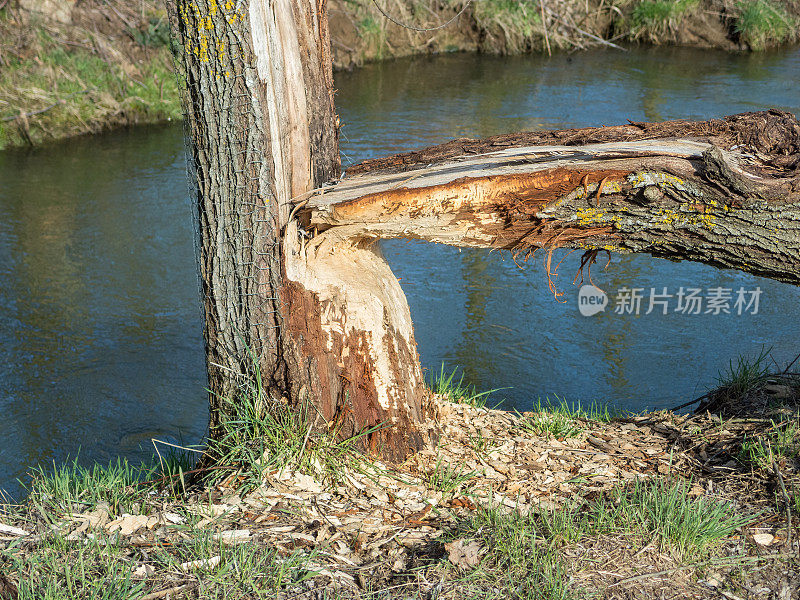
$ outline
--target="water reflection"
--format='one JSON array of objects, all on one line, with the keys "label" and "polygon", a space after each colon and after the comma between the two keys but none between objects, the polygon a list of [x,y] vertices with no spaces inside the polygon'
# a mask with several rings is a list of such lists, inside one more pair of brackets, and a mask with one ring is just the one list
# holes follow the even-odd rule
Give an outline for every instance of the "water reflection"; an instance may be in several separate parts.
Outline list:
[{"label": "water reflection", "polygon": [[33,152],[0,153],[0,262],[3,266],[0,294],[0,358],[3,364],[0,405],[6,418],[0,423],[0,486],[14,491],[13,479],[22,476],[27,466],[80,454],[86,462],[125,455],[135,460],[152,452],[139,444],[152,436],[200,439],[207,415],[200,317],[194,268],[191,216],[187,203],[180,128],[171,127],[121,133],[65,143]]},{"label": "water reflection", "polygon": [[[80,453],[85,462],[123,455],[135,460],[148,454],[151,436],[198,442],[206,428],[207,414],[201,328],[180,126],[140,129],[78,140],[31,152],[0,153],[0,407],[0,488],[11,489],[28,466]],[[607,271],[593,269],[593,280],[602,287],[762,286],[762,310],[757,316],[615,315],[611,309],[587,319],[579,315],[571,282],[579,264],[577,254],[565,258],[556,281],[567,302],[557,303],[549,289],[540,254],[521,269],[506,255],[394,240],[383,247],[409,298],[423,365],[437,372],[441,363],[464,366],[468,379],[482,389],[505,387],[506,407],[526,408],[536,397],[559,394],[570,400],[609,400],[631,409],[668,406],[707,386],[732,355],[757,351],[765,343],[779,362],[795,356],[800,332],[794,315],[800,296],[796,288],[691,264],[678,265],[645,257],[615,257]],[[798,111],[800,50],[752,55],[662,49],[503,59],[463,55],[394,62],[337,75],[337,104],[345,125],[342,149],[349,162],[463,136],[483,136],[522,129],[609,124],[642,119],[718,116],[769,105]]]},{"label": "water reflection", "polygon": [[[797,353],[798,324],[791,316],[800,297],[796,288],[744,275],[687,263],[677,264],[641,256],[615,258],[605,273],[595,265],[593,279],[606,290],[614,291],[624,286],[675,290],[681,286],[762,288],[764,301],[760,315],[616,315],[611,308],[589,319],[578,315],[574,288],[569,284],[580,263],[576,254],[564,259],[557,282],[567,302],[558,304],[549,291],[541,256],[520,270],[506,255],[392,241],[384,244],[385,252],[409,297],[423,364],[437,373],[442,362],[463,367],[467,378],[481,389],[511,387],[499,394],[507,407],[525,407],[538,397],[557,394],[571,399],[609,401],[633,410],[673,406],[712,384],[732,355],[757,353],[766,344],[777,361],[787,362]],[[704,118],[769,107],[799,110],[800,85],[793,73],[800,71],[800,50],[749,55],[661,48],[623,53],[612,51],[568,56],[507,58],[452,56],[375,65],[338,77],[340,115],[346,126],[345,156],[350,161],[427,145],[458,136],[476,137],[523,129],[614,124],[632,120]],[[557,252],[553,265],[564,255]]]}]

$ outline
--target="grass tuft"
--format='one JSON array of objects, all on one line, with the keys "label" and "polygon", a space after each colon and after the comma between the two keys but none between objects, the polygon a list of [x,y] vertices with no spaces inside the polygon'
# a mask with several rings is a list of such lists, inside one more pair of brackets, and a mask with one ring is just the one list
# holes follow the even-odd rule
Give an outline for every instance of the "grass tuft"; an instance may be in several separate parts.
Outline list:
[{"label": "grass tuft", "polygon": [[220,557],[217,565],[201,567],[203,598],[228,598],[234,600],[249,598],[273,598],[288,587],[297,585],[316,575],[314,568],[315,552],[303,554],[298,551],[280,557],[278,550],[260,544],[250,543],[229,546],[213,538],[213,532],[187,529],[184,543],[173,545],[154,545],[145,561],[155,572],[146,580],[134,579],[133,574],[138,555],[132,555],[129,547],[117,543],[112,535],[88,538],[84,544],[77,544],[56,533],[44,539],[31,552],[22,552],[12,545],[0,551],[0,563],[5,562],[11,570],[19,574],[18,600],[70,600],[77,598],[96,600],[129,600],[143,596],[154,581],[174,582],[174,574],[182,572],[179,567],[182,563]]},{"label": "grass tuft", "polygon": [[758,356],[751,358],[743,356],[738,357],[735,364],[731,359],[726,370],[719,373],[717,377],[717,382],[721,392],[725,394],[729,399],[739,399],[764,383],[769,375],[768,359],[770,350],[763,347]]},{"label": "grass tuft", "polygon": [[765,434],[743,439],[739,455],[739,460],[749,463],[761,469],[771,470],[774,461],[792,461],[800,458],[800,415],[793,419],[777,423],[772,419],[770,427]]},{"label": "grass tuft", "polygon": [[457,492],[461,488],[463,484],[475,477],[476,473],[472,472],[464,473],[454,466],[449,464],[444,464],[440,457],[436,462],[434,469],[425,476],[424,480],[428,487],[441,492],[445,495],[451,495]]},{"label": "grass tuft", "polygon": [[546,543],[534,518],[520,515],[517,511],[506,512],[498,508],[479,507],[468,527],[468,535],[480,540],[483,546],[487,548],[486,565],[472,576],[476,579],[492,580],[492,587],[498,591],[496,597],[519,598],[534,598],[544,600],[566,600],[573,597],[568,586],[569,579],[556,548]]},{"label": "grass tuft", "polygon": [[155,467],[142,465],[138,467],[133,466],[122,458],[103,466],[96,464],[90,467],[80,466],[77,458],[62,465],[53,465],[52,471],[39,465],[30,472],[30,482],[24,485],[29,494],[29,500],[40,507],[45,514],[50,513],[62,514],[93,507],[102,502],[107,503],[114,512],[123,511],[130,511],[137,502],[141,491],[138,487],[138,483],[151,477],[156,471]]},{"label": "grass tuft", "polygon": [[638,480],[631,485],[614,489],[608,497],[601,498],[589,504],[575,503],[559,509],[543,513],[539,525],[549,539],[558,539],[568,542],[575,542],[588,535],[633,533],[644,535],[649,539],[659,537],[662,544],[672,548],[682,555],[692,552],[701,552],[749,522],[752,518],[739,515],[731,504],[710,498],[693,498],[689,496],[689,483],[684,481],[670,482],[659,479],[651,481]]},{"label": "grass tuft", "polygon": [[631,13],[630,20],[632,26],[630,36],[633,40],[645,38],[651,41],[659,40],[668,36],[679,24],[687,12],[698,4],[700,0],[650,0],[639,2]]},{"label": "grass tuft", "polygon": [[448,374],[445,371],[444,363],[442,365],[439,373],[434,375],[429,384],[430,389],[435,393],[444,397],[449,401],[454,403],[465,404],[478,408],[485,408],[490,394],[491,394],[503,388],[498,388],[478,393],[474,385],[464,383],[464,373],[462,371],[458,380],[454,379],[459,369],[457,368]]},{"label": "grass tuft", "polygon": [[527,515],[499,508],[479,507],[475,515],[459,535],[480,540],[486,551],[483,563],[470,577],[492,581],[501,590],[497,597],[534,598],[559,600],[571,597],[569,582],[560,551],[561,546],[577,543],[592,536],[607,534],[640,536],[647,541],[657,537],[666,549],[671,549],[685,558],[690,553],[701,553],[754,519],[739,515],[731,504],[707,498],[691,498],[688,493],[690,483],[655,481],[638,481],[631,485],[614,489],[606,496],[590,502],[576,502],[551,510],[532,512]]},{"label": "grass tuft", "polygon": [[529,432],[539,435],[548,435],[558,438],[567,438],[579,435],[583,430],[580,421],[587,420],[601,422],[609,422],[616,414],[606,405],[601,405],[593,402],[586,408],[579,402],[568,403],[564,398],[555,397],[555,402],[547,398],[543,401],[538,399],[530,412],[523,415],[520,421],[520,427]]},{"label": "grass tuft", "polygon": [[[263,388],[259,368],[254,364],[253,376],[241,386],[235,397],[222,399],[222,415],[218,433],[209,442],[208,451],[217,465],[227,465],[238,472],[244,492],[259,485],[265,472],[291,468],[338,482],[345,467],[356,464],[356,443],[378,432],[381,426],[371,427],[345,439],[340,436],[341,426],[328,424],[328,430],[315,430],[314,423],[319,420],[314,408],[308,405],[295,409],[269,397]],[[211,480],[217,481],[229,475],[230,471],[212,471]]]},{"label": "grass tuft", "polygon": [[85,545],[77,545],[66,540],[63,536],[54,535],[42,541],[35,551],[29,554],[16,552],[14,547],[6,548],[0,556],[7,561],[13,571],[23,574],[18,583],[18,600],[70,600],[76,598],[95,600],[126,600],[143,596],[144,582],[133,580],[129,560],[123,550],[106,539],[88,539]]},{"label": "grass tuft", "polygon": [[517,53],[527,51],[531,46],[535,36],[543,40],[544,32],[538,3],[524,0],[493,0],[474,3],[474,16],[477,23],[482,27],[490,31],[500,32],[505,38],[507,52]]},{"label": "grass tuft", "polygon": [[753,50],[764,50],[767,46],[781,44],[797,37],[798,23],[781,8],[767,0],[740,0],[737,4],[738,16],[736,20],[735,29],[741,41],[745,43]]},{"label": "grass tuft", "polygon": [[684,555],[689,551],[700,552],[752,521],[752,517],[739,515],[733,505],[710,498],[692,498],[688,496],[689,484],[683,481],[669,482],[660,479],[653,481],[636,481],[634,485],[626,490],[620,490],[613,500],[621,522],[628,528],[659,537]]}]

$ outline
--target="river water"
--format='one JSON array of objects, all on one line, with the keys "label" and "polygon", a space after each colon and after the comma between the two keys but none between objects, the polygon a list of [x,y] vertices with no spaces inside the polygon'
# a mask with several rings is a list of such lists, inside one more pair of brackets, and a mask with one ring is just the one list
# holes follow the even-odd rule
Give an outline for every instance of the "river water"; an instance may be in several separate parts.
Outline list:
[{"label": "river water", "polygon": [[[58,462],[77,455],[85,463],[125,456],[136,461],[152,455],[151,437],[188,444],[200,442],[207,422],[202,337],[181,127],[177,125],[141,128],[64,142],[40,150],[0,152],[0,487],[18,496],[17,481],[31,465]],[[491,396],[504,407],[523,410],[541,397],[607,403],[630,410],[671,407],[704,392],[732,357],[757,355],[764,347],[784,366],[799,351],[798,288],[742,274],[689,263],[673,263],[644,256],[614,257],[604,272],[599,264],[592,271],[593,281],[609,295],[605,311],[584,317],[578,309],[578,287],[571,283],[579,265],[578,252],[564,258],[554,282],[564,294],[558,302],[549,289],[541,255],[518,267],[509,255],[394,240],[382,246],[408,297],[423,365],[431,371],[461,366],[466,380],[482,389],[505,388]],[[712,117],[771,106],[800,112],[800,49],[746,56],[681,48],[508,58],[457,55],[392,62],[337,75],[337,104],[343,124],[344,164],[454,138],[481,136],[526,129],[618,124],[630,120]],[[684,302],[685,312],[677,310],[680,290],[699,289],[700,307]],[[623,288],[642,290],[639,311]]]}]

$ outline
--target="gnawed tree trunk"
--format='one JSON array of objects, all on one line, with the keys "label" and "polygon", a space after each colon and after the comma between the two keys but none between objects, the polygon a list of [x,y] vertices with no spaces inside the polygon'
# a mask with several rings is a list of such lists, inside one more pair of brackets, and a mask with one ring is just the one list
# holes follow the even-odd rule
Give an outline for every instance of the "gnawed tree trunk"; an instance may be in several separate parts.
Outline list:
[{"label": "gnawed tree trunk", "polygon": [[257,366],[267,396],[313,405],[324,422],[348,436],[380,424],[385,427],[368,438],[371,447],[392,458],[401,457],[424,442],[424,389],[408,306],[401,288],[372,242],[381,237],[421,238],[454,244],[524,251],[563,246],[634,251],[740,269],[794,283],[800,279],[798,232],[798,122],[786,113],[758,113],[702,123],[686,122],[505,136],[482,141],[458,140],[443,146],[362,164],[320,196],[313,193],[340,174],[325,0],[249,0],[219,4],[217,0],[170,0],[169,6],[187,91],[186,115],[196,179],[201,273],[205,306],[212,435],[226,404],[243,381],[252,381]]},{"label": "gnawed tree trunk", "polygon": [[510,135],[482,140],[459,140],[413,153],[369,161],[353,167],[339,184],[314,197],[300,212],[306,228],[318,233],[307,245],[306,255],[326,256],[339,244],[363,243],[380,238],[417,238],[454,245],[504,249],[525,252],[561,247],[646,253],[675,260],[692,260],[720,267],[733,268],[795,284],[800,283],[800,126],[793,115],[774,111],[746,114],[704,122],[676,122]]},{"label": "gnawed tree trunk", "polygon": [[287,397],[294,404],[311,403],[325,422],[334,424],[346,436],[383,423],[384,429],[370,436],[369,444],[396,458],[422,443],[413,425],[422,421],[424,388],[406,299],[382,258],[369,249],[350,248],[340,254],[337,266],[327,261],[306,261],[299,255],[299,234],[290,214],[294,203],[325,182],[337,178],[340,169],[325,0],[249,0],[221,3],[216,0],[175,0],[168,3],[178,48],[179,71],[185,76],[187,128],[196,176],[201,276],[205,310],[205,332],[211,400],[211,427],[213,436],[227,398],[235,397],[239,385],[254,378],[257,365],[266,395],[273,398]]}]

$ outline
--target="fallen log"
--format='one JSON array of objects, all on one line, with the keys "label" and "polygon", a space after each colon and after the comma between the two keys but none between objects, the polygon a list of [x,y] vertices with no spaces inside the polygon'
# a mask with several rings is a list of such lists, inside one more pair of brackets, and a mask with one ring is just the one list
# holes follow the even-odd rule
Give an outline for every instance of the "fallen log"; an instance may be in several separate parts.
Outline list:
[{"label": "fallen log", "polygon": [[800,125],[793,114],[768,110],[701,122],[682,121],[506,135],[484,140],[461,140],[411,153],[367,161],[348,170],[345,177],[309,200],[298,212],[304,230],[316,233],[305,247],[316,252],[344,244],[359,245],[379,238],[413,238],[459,246],[504,249],[527,255],[539,249],[580,248],[589,251],[641,252],[674,260],[690,260],[724,268],[732,268],[794,284],[800,283]]}]

